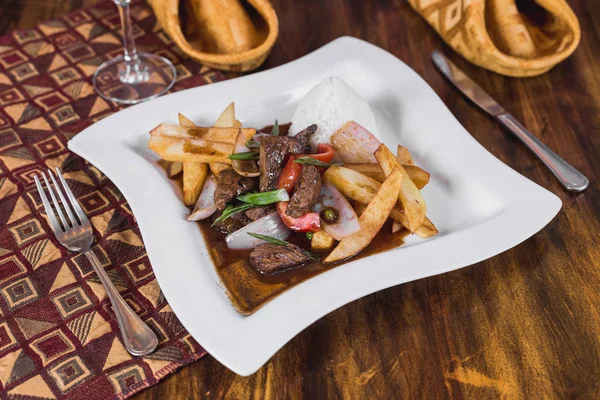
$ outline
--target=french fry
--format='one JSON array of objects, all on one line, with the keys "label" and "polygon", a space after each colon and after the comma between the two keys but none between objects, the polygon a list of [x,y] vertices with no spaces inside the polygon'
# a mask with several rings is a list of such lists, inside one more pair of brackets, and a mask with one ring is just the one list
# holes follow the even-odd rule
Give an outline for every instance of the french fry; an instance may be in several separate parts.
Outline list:
[{"label": "french fry", "polygon": [[180,113],[178,113],[178,117],[179,125],[186,127],[196,127],[197,125],[191,121],[191,120]]},{"label": "french fry", "polygon": [[[365,204],[369,204],[375,196],[381,185],[379,182],[351,169],[339,166],[331,166],[325,172],[323,176],[323,180],[333,185],[346,197],[354,200],[359,203]],[[404,213],[397,203],[396,206],[390,213],[390,217],[401,224],[408,229],[408,222]],[[358,204],[356,210],[358,216]]]},{"label": "french fry", "polygon": [[335,244],[335,239],[325,231],[321,230],[322,231],[315,232],[311,240],[311,250],[315,252],[325,252],[331,250]]},{"label": "french fry", "polygon": [[404,169],[398,160],[384,144],[383,144],[373,153],[385,174],[389,176],[395,167],[398,169],[402,175],[401,189],[398,198],[408,222],[409,230],[413,233],[422,225],[426,215],[426,206],[425,201],[420,192],[410,178],[405,172]]},{"label": "french fry", "polygon": [[[196,203],[201,191],[208,172],[208,164],[195,162],[187,162],[182,163],[183,175],[183,192],[184,204],[188,206],[192,206]],[[180,125],[186,127],[196,127],[196,125],[189,119],[180,113],[178,115],[178,120]]]},{"label": "french fry", "polygon": [[[361,163],[353,164],[344,164],[344,167],[354,170],[362,174],[374,179],[379,182],[383,182],[385,179],[385,175],[378,164],[374,163]],[[402,165],[406,173],[416,185],[418,189],[422,189],[430,181],[430,174],[424,170],[417,166],[411,165]]]},{"label": "french fry", "polygon": [[196,203],[204,185],[204,183],[208,174],[208,163],[188,162],[184,162],[183,187],[184,204],[187,206],[194,206]]},{"label": "french fry", "polygon": [[427,218],[425,218],[423,225],[418,228],[415,232],[419,237],[423,238],[427,238],[435,235],[439,233],[439,232],[432,222]]},{"label": "french fry", "polygon": [[215,123],[214,127],[224,127],[241,128],[241,122],[235,119],[235,106],[234,102],[231,102],[220,115]]},{"label": "french fry", "polygon": [[401,189],[402,177],[400,170],[395,167],[390,173],[362,214],[359,219],[361,229],[355,233],[342,239],[330,254],[324,259],[324,263],[332,263],[341,261],[353,256],[365,248],[373,239],[381,229],[388,217],[396,202]]},{"label": "french fry", "polygon": [[397,149],[397,158],[400,163],[404,165],[414,165],[413,159],[408,149],[398,144]]},{"label": "french fry", "polygon": [[198,139],[231,144],[233,145],[240,129],[248,141],[256,134],[256,130],[252,128],[235,128],[213,127],[198,127],[182,126],[162,123],[150,131],[150,136],[159,136],[186,139]]},{"label": "french fry", "polygon": [[[232,101],[225,109],[218,118],[215,124],[215,127],[228,128],[241,128],[241,122],[235,119],[235,106]],[[218,163],[210,163],[209,166],[210,169],[213,174],[218,177],[219,173],[224,170],[232,167],[228,164]],[[246,140],[250,140],[251,136],[246,135]]]},{"label": "french fry", "polygon": [[148,143],[148,147],[167,161],[196,162],[200,162],[204,163],[215,162],[232,164],[228,157],[233,151],[233,145],[219,142],[212,142],[196,139],[187,139],[173,138],[158,136],[151,136]]},{"label": "french fry", "polygon": [[362,203],[356,202],[355,201],[354,209],[357,216],[360,217],[366,208],[366,205]]},{"label": "french fry", "polygon": [[163,159],[158,159],[157,162],[165,171],[166,174],[168,178],[173,178],[180,174],[182,170],[183,163],[179,162],[175,162],[167,161]]},{"label": "french fry", "polygon": [[183,163],[179,162],[167,162],[168,164],[166,167],[166,171],[167,175],[169,178],[173,178],[178,175],[183,171]]}]

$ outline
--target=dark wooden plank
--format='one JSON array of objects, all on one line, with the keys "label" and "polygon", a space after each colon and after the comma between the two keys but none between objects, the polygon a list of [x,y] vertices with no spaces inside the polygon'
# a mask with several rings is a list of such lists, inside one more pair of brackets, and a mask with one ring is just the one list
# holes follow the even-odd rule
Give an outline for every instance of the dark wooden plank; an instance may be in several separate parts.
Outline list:
[{"label": "dark wooden plank", "polygon": [[[264,367],[251,377],[238,377],[208,356],[138,395],[136,399],[191,398],[399,398],[575,397],[596,398],[600,396],[600,249],[600,194],[596,183],[600,175],[600,11],[595,0],[574,0],[570,2],[579,18],[584,38],[573,56],[543,76],[526,79],[506,78],[471,65],[452,52],[404,0],[374,2],[343,0],[293,2],[289,0],[275,0],[281,26],[281,35],[263,70],[300,57],[342,35],[358,36],[391,52],[417,71],[436,91],[457,118],[485,148],[514,169],[560,196],[564,204],[561,213],[541,232],[519,246],[489,260],[461,270],[391,288],[358,300],[326,316],[296,337]],[[442,50],[550,146],[590,177],[592,184],[585,194],[567,194],[547,171],[518,142],[451,88],[431,65],[430,54],[435,47]],[[0,0],[0,35],[16,28],[30,28],[42,19],[50,19],[94,1]]]}]

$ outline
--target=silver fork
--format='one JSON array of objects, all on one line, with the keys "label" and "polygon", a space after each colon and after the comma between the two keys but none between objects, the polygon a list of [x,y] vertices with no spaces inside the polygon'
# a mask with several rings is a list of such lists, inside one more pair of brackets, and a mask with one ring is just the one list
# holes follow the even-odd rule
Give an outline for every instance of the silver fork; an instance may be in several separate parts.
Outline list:
[{"label": "silver fork", "polygon": [[[33,176],[51,226],[57,238],[61,244],[71,251],[78,252],[85,254],[92,265],[107,293],[115,313],[126,349],[133,355],[138,356],[148,355],[156,349],[158,342],[157,336],[133,311],[117,291],[91,247],[94,240],[91,224],[79,204],[62,175],[60,170],[56,168],[56,173],[61,184],[60,186],[49,168],[48,173],[54,186],[53,188],[43,172],[41,174],[51,198],[52,202],[49,201],[42,186],[38,176]],[[63,213],[57,199],[57,194],[64,207],[67,217]],[[60,220],[59,222],[53,209],[53,204]],[[63,196],[63,190],[68,199]],[[73,211],[77,215],[76,219]]]}]

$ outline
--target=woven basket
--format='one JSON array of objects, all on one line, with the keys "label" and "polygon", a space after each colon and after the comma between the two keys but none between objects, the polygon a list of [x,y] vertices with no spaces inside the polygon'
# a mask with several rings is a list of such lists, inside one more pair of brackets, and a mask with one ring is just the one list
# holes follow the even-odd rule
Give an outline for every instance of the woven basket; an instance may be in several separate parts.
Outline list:
[{"label": "woven basket", "polygon": [[565,0],[517,0],[524,13],[520,12],[514,0],[408,0],[412,7],[427,20],[448,45],[472,63],[500,74],[516,77],[534,76],[544,73],[572,54],[580,40],[581,32],[577,18]]},{"label": "woven basket", "polygon": [[180,0],[148,0],[161,26],[182,51],[194,60],[213,68],[229,71],[248,71],[256,69],[264,62],[275,42],[279,30],[277,16],[269,0],[183,0],[185,4],[180,4]]}]

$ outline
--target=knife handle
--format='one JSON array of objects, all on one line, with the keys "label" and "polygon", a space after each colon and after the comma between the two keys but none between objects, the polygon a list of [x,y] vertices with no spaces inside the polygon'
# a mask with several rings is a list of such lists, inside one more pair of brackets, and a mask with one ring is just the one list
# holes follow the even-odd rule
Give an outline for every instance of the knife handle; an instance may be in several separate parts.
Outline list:
[{"label": "knife handle", "polygon": [[496,117],[501,123],[505,127],[513,133],[537,156],[556,177],[567,191],[580,192],[586,189],[589,184],[589,180],[583,174],[573,167],[551,150],[521,124],[510,114],[505,112]]}]

